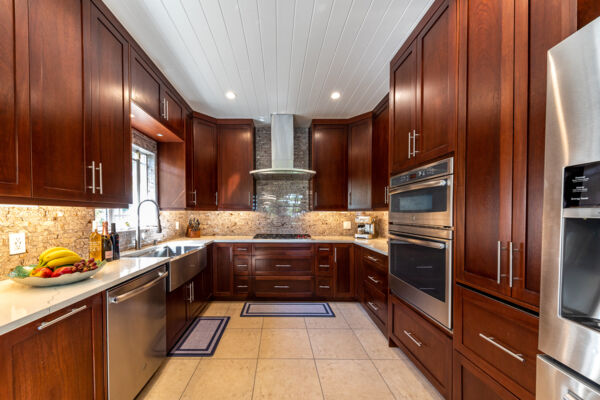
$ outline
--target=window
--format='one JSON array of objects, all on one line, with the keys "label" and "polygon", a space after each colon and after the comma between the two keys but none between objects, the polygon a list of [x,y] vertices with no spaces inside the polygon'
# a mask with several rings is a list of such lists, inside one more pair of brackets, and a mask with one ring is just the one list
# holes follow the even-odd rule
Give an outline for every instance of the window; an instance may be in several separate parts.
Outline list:
[{"label": "window", "polygon": [[[156,153],[151,152],[133,144],[132,149],[132,202],[128,208],[118,209],[96,209],[96,221],[99,227],[105,221],[116,224],[116,230],[120,232],[137,229],[137,209],[140,202],[147,199],[157,200],[156,177]],[[140,211],[140,221],[147,221],[152,227],[156,223],[155,211],[153,207],[144,205]]]}]

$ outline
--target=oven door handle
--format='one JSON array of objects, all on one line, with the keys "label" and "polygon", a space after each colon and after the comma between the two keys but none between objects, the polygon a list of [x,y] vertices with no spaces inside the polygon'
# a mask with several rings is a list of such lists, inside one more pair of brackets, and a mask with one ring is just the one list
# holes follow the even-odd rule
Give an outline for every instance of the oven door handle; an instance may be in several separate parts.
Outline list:
[{"label": "oven door handle", "polygon": [[403,187],[397,188],[390,191],[390,195],[402,192],[411,191],[429,188],[448,186],[450,186],[451,182],[450,178],[441,179],[432,181],[410,184]]},{"label": "oven door handle", "polygon": [[425,240],[422,240],[410,238],[403,238],[399,239],[390,239],[390,244],[394,243],[403,244],[403,242],[417,245],[441,250],[446,248],[446,244],[442,243]]}]

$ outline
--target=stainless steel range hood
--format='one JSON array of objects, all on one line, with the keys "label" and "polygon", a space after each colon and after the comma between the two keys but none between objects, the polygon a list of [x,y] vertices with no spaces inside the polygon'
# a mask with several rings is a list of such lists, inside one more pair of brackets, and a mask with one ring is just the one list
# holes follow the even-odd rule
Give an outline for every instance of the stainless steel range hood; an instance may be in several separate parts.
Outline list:
[{"label": "stainless steel range hood", "polygon": [[273,180],[285,179],[288,180],[308,180],[312,178],[316,172],[312,170],[294,168],[294,139],[293,114],[272,114],[271,123],[271,142],[272,164],[271,168],[249,171],[256,179]]}]

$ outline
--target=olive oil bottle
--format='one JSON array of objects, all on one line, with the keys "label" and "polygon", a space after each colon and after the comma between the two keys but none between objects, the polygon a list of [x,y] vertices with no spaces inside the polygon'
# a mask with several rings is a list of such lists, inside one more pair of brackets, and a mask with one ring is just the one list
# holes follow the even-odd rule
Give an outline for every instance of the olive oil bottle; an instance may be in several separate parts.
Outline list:
[{"label": "olive oil bottle", "polygon": [[97,261],[102,261],[102,236],[98,233],[96,221],[93,221],[92,231],[89,237],[89,258],[92,258]]},{"label": "olive oil bottle", "polygon": [[111,239],[108,230],[108,222],[103,222],[102,229],[102,234],[101,238],[102,242],[102,260],[111,261],[113,260],[113,248]]}]

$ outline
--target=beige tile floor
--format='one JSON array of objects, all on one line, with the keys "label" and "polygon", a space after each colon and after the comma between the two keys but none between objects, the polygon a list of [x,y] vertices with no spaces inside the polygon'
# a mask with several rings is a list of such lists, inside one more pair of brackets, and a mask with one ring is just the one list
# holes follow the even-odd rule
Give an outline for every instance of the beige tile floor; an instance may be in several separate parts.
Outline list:
[{"label": "beige tile floor", "polygon": [[305,399],[363,399],[442,400],[439,394],[398,348],[388,348],[387,338],[375,327],[359,303],[329,303],[336,314],[336,318],[243,318],[239,316],[244,302],[212,302],[202,315],[231,316],[230,321],[213,357],[205,358],[168,358],[137,398],[142,400],[169,399],[209,400],[244,399]]}]

